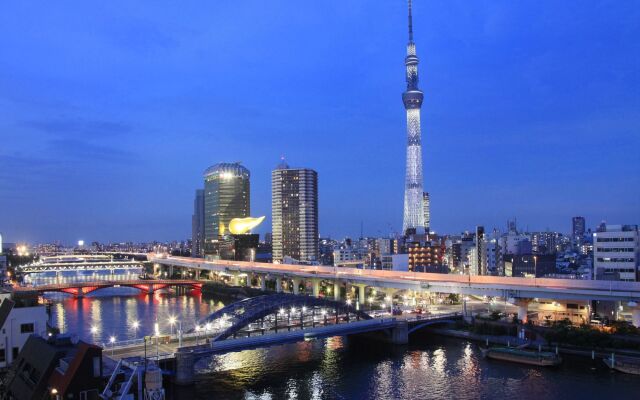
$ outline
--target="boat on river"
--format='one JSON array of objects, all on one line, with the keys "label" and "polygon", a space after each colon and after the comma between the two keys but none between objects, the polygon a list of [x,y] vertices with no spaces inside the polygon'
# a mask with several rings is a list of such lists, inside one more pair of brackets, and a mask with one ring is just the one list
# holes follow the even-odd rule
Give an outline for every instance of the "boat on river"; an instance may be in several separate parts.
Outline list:
[{"label": "boat on river", "polygon": [[613,354],[608,358],[603,359],[603,361],[610,369],[629,374],[640,375],[640,359],[634,358],[621,357],[617,357]]},{"label": "boat on river", "polygon": [[480,348],[483,357],[500,360],[520,363],[537,366],[554,366],[558,365],[563,361],[556,353],[548,352],[525,350],[520,348],[504,347],[494,347],[492,348]]}]

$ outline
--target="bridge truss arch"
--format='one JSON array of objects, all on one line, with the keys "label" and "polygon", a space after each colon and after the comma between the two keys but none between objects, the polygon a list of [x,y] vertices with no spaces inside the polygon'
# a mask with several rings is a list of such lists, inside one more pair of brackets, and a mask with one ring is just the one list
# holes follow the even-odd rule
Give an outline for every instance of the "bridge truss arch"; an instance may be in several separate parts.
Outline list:
[{"label": "bridge truss arch", "polygon": [[334,315],[350,314],[359,319],[373,319],[370,315],[346,303],[324,298],[283,293],[259,296],[236,302],[220,309],[199,321],[199,326],[210,324],[215,325],[218,321],[221,328],[218,334],[213,337],[211,341],[221,341],[246,328],[249,324],[260,321],[267,316],[280,313],[281,310],[290,310],[294,307],[302,312],[304,306],[313,313],[316,308],[321,308],[333,311]]}]

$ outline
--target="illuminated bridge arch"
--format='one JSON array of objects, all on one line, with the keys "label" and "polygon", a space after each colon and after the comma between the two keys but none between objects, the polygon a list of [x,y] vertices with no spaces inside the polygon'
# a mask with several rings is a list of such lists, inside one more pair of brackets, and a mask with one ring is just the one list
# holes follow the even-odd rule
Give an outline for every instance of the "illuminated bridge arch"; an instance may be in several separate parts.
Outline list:
[{"label": "illuminated bridge arch", "polygon": [[120,287],[132,287],[138,289],[143,292],[151,293],[168,287],[175,286],[189,287],[198,290],[202,288],[202,282],[195,280],[117,280],[113,281],[77,282],[69,283],[53,284],[30,287],[22,287],[14,288],[14,292],[35,292],[39,293],[52,292],[60,292],[70,294],[76,297],[81,297],[103,288]]},{"label": "illuminated bridge arch", "polygon": [[305,307],[310,308],[320,307],[334,310],[339,314],[352,314],[360,319],[372,319],[372,317],[363,311],[357,310],[352,306],[342,302],[321,298],[283,293],[278,294],[266,295],[250,298],[231,304],[213,313],[207,317],[199,321],[199,325],[210,323],[223,320],[231,323],[230,326],[224,329],[213,338],[212,341],[218,341],[223,340],[242,330],[250,324],[259,321],[266,316],[276,314],[282,309],[289,309],[293,307],[300,308]]},{"label": "illuminated bridge arch", "polygon": [[453,324],[462,318],[462,315],[457,313],[453,313],[455,314],[449,315],[442,319],[438,318],[414,324],[408,331],[409,335],[423,328],[434,325],[439,324]]}]

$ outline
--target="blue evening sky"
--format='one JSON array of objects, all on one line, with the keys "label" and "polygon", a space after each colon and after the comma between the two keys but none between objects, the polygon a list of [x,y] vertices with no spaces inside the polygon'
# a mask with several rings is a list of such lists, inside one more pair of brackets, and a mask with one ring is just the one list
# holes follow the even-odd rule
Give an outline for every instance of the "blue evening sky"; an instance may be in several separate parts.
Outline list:
[{"label": "blue evening sky", "polygon": [[[202,185],[202,171],[213,163],[241,161],[251,170],[252,215],[270,215],[270,173],[284,154],[290,165],[314,168],[319,172],[320,234],[334,237],[359,236],[361,220],[366,235],[385,235],[401,229],[406,136],[403,104],[406,7],[403,0],[217,1],[13,1],[0,4],[0,230],[8,241],[88,241],[161,240],[189,238],[194,189]],[[432,227],[437,231],[454,233],[481,225],[501,228],[514,216],[524,229],[569,231],[571,216],[584,215],[590,227],[602,221],[640,224],[640,1],[414,1],[415,38],[420,62],[420,85],[425,94],[422,118],[425,187],[432,195]],[[259,232],[271,230],[268,219]]]}]

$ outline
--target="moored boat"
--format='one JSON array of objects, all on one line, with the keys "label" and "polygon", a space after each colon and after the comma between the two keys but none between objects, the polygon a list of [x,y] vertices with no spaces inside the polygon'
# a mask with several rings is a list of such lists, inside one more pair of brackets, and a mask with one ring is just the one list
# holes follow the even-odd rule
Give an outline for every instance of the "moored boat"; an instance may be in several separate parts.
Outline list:
[{"label": "moored boat", "polygon": [[611,369],[625,373],[631,374],[640,375],[640,359],[626,358],[617,357],[613,354],[608,358],[603,359],[603,362]]},{"label": "moored boat", "polygon": [[533,351],[516,348],[504,347],[496,347],[492,348],[481,348],[482,356],[488,358],[506,361],[516,362],[524,364],[539,366],[555,366],[560,364],[563,360],[557,354],[550,352]]}]

